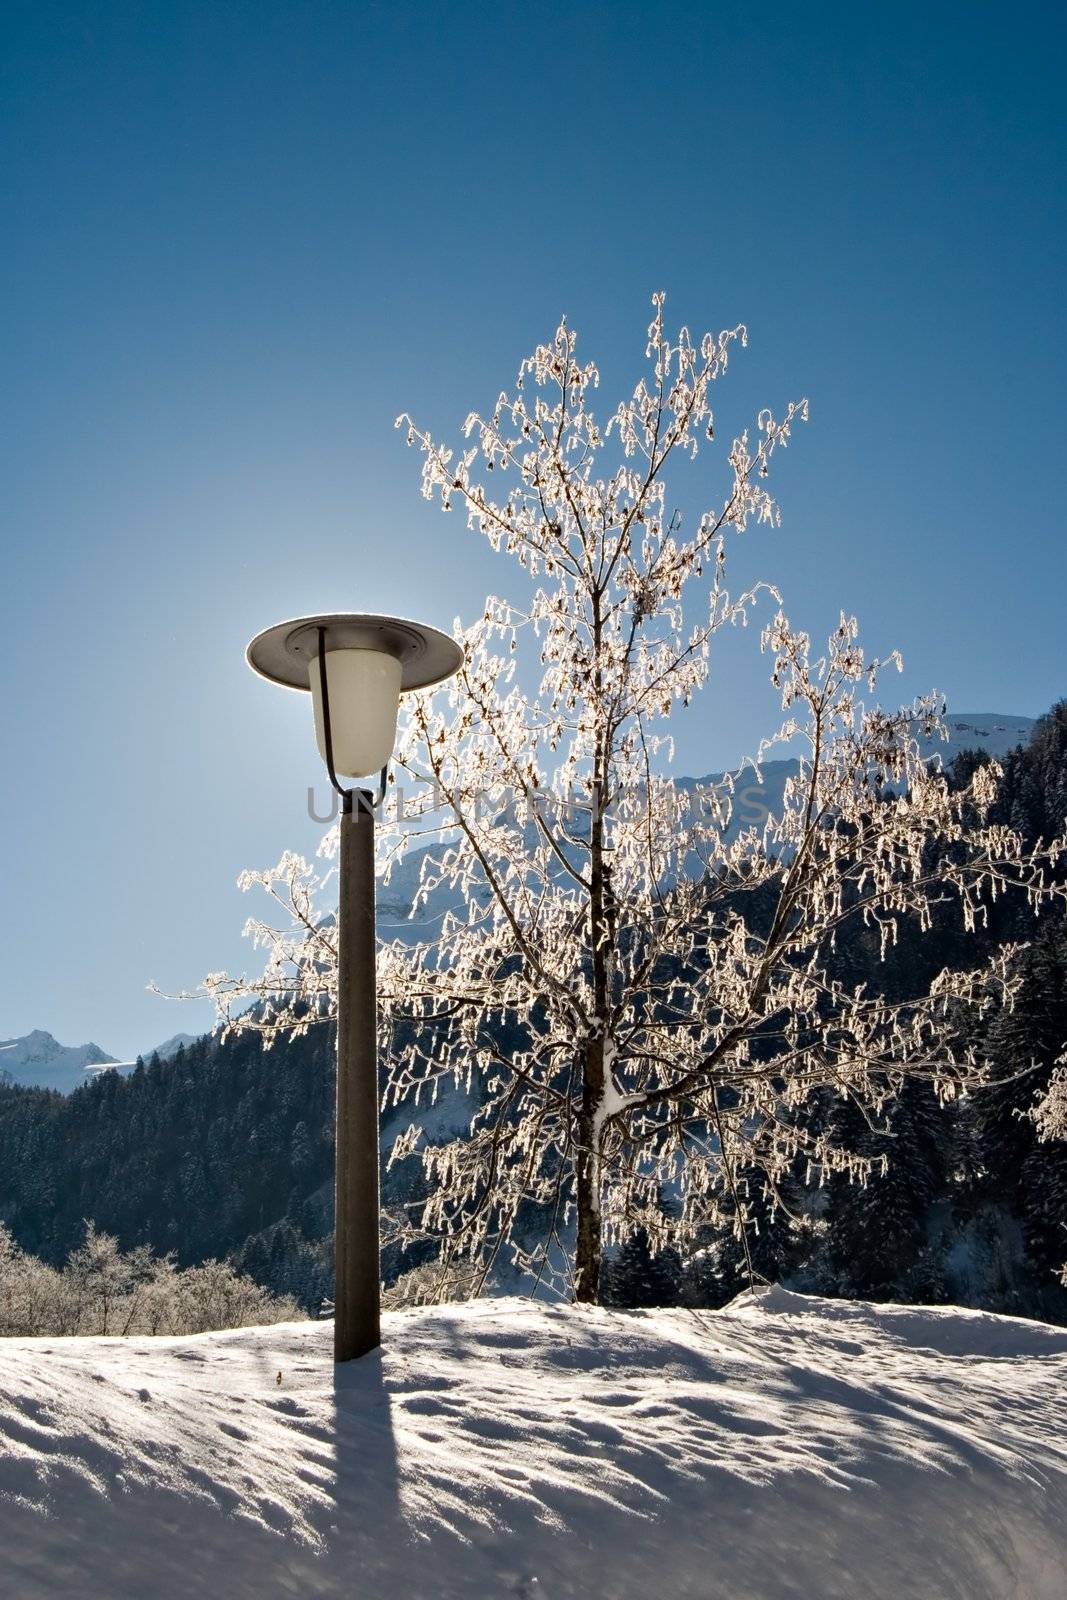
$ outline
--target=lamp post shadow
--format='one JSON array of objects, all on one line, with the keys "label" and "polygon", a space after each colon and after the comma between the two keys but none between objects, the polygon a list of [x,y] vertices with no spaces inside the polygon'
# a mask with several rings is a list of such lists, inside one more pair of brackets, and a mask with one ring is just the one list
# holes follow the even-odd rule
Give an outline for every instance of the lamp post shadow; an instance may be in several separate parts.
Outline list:
[{"label": "lamp post shadow", "polygon": [[330,1526],[324,1530],[325,1541],[351,1566],[354,1596],[382,1594],[382,1579],[410,1570],[414,1558],[412,1530],[404,1512],[400,1464],[389,1380],[383,1352],[379,1348],[358,1359],[333,1365],[333,1480],[330,1489]]}]

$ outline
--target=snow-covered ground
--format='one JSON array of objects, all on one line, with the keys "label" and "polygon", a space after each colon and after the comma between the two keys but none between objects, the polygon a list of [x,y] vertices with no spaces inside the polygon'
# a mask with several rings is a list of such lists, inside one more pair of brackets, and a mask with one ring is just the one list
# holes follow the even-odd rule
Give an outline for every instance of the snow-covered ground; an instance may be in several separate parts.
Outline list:
[{"label": "snow-covered ground", "polygon": [[165,1600],[204,1594],[228,1599],[321,1596],[396,1600],[436,1596],[693,1600],[1062,1600],[1067,1583],[1067,1331],[979,1313],[845,1304],[772,1291],[719,1312],[610,1313],[508,1300],[388,1314],[383,1353],[334,1371],[329,1324],[293,1324],[178,1339],[0,1340],[0,1591],[7,1600]]}]

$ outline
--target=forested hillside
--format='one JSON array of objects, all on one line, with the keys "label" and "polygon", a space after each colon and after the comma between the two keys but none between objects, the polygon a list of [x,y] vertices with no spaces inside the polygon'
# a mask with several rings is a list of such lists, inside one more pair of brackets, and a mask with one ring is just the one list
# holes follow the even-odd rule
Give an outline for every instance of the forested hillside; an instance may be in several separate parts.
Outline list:
[{"label": "forested hillside", "polygon": [[245,1259],[260,1283],[288,1282],[307,1304],[324,1292],[329,1274],[325,1243],[333,1226],[329,1191],[332,1174],[332,1038],[324,1027],[264,1054],[255,1037],[244,1035],[221,1045],[208,1037],[179,1052],[170,1063],[154,1060],[125,1077],[108,1072],[66,1097],[44,1090],[9,1088],[0,1095],[0,1209],[21,1247],[57,1265],[80,1240],[87,1216],[125,1248],[147,1242],[158,1252],[174,1251],[182,1266],[232,1254]]},{"label": "forested hillside", "polygon": [[[324,1025],[266,1052],[253,1035],[200,1040],[163,1065],[154,1059],[126,1077],[109,1072],[67,1097],[45,1090],[0,1086],[0,1216],[22,1248],[58,1265],[81,1240],[87,1218],[128,1248],[143,1242],[187,1265],[226,1255],[260,1282],[315,1309],[332,1283],[333,1032]],[[1067,1323],[1067,1294],[1058,1277],[1067,1256],[1067,1143],[1039,1143],[1027,1112],[1067,1043],[1067,933],[1058,915],[1034,919],[1016,910],[1000,912],[980,937],[938,927],[881,966],[873,940],[841,954],[842,969],[878,985],[906,985],[915,972],[974,962],[978,944],[1018,937],[1029,941],[1022,995],[1013,1012],[989,1018],[979,1043],[1008,1084],[942,1110],[924,1086],[912,1084],[888,1116],[888,1132],[873,1133],[861,1120],[847,1132],[862,1149],[888,1156],[888,1174],[861,1190],[841,1181],[815,1194],[798,1179],[787,1197],[798,1224],[769,1216],[750,1246],[756,1272],[801,1289],[875,1299],[962,1303]],[[639,1237],[609,1265],[605,1296],[616,1304],[723,1303],[743,1283],[747,1265],[737,1240],[712,1238],[697,1262],[650,1258]],[[1031,840],[1058,832],[1067,813],[1067,707],[1064,701],[1037,725],[1029,744],[1006,757],[997,811]],[[385,1207],[395,1209],[421,1180],[416,1162],[385,1174]],[[384,1258],[387,1279],[414,1262],[388,1247]],[[821,1105],[813,1115],[840,1118],[840,1109]],[[958,776],[982,756],[957,758]]]}]

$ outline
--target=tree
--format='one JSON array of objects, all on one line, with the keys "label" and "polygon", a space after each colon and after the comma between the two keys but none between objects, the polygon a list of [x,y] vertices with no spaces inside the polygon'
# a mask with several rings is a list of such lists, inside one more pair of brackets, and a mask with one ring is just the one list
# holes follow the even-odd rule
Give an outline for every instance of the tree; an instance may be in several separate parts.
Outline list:
[{"label": "tree", "polygon": [[[874,1123],[908,1079],[922,1079],[943,1102],[984,1074],[967,1022],[1014,989],[1012,951],[889,998],[839,977],[835,951],[861,928],[875,929],[881,953],[931,926],[935,907],[952,901],[968,932],[983,922],[991,898],[1015,889],[1035,904],[1051,894],[1046,851],[1028,854],[1017,832],[988,820],[998,769],[984,766],[958,791],[922,761],[917,737],[939,726],[934,697],[892,713],[864,703],[887,663],[865,658],[855,621],[844,616],[821,656],[779,608],[762,633],[785,718],[757,759],[777,745],[802,754],[779,814],[761,825],[729,829],[733,779],[693,797],[670,778],[669,716],[705,686],[713,636],[748,616],[772,589],[730,594],[726,579],[729,538],[780,518],[763,480],[807,407],[799,401],[732,440],[725,497],[688,522],[668,505],[667,473],[714,439],[710,394],[746,330],[669,340],[658,295],[646,347],[651,370],[603,426],[590,407],[598,369],[578,360],[575,333],[565,324],[521,366],[514,390],[467,420],[458,454],[403,417],[398,421],[423,457],[422,491],[520,566],[514,598],[492,599],[464,635],[465,665],[444,691],[411,697],[394,764],[403,789],[419,793],[383,849],[386,875],[414,832],[437,839],[423,862],[420,896],[446,907],[438,939],[385,946],[379,962],[387,1101],[412,1105],[415,1120],[393,1145],[392,1162],[420,1153],[429,1187],[416,1228],[440,1239],[440,1283],[474,1263],[482,1285],[504,1248],[538,1280],[554,1275],[585,1302],[598,1299],[602,1252],[643,1232],[650,1249],[688,1252],[716,1226],[743,1234],[754,1214],[783,1205],[786,1179],[864,1178],[881,1159],[850,1147],[805,1114],[817,1095],[837,1097]],[[277,1036],[331,1015],[336,955],[318,873],[289,854],[271,872],[245,875],[283,906],[282,926],[256,919],[250,931],[269,951],[264,976],[248,984],[216,974],[207,983],[228,1023]],[[436,1145],[423,1137],[418,1108],[445,1086],[478,1080],[470,1131]],[[533,1206],[545,1224],[532,1244],[520,1225]],[[679,1197],[671,1215],[657,1204],[661,1189]]]},{"label": "tree", "polygon": [[670,1246],[654,1254],[650,1248],[647,1235],[642,1228],[626,1240],[616,1254],[607,1258],[602,1269],[600,1289],[602,1303],[614,1309],[636,1309],[676,1305],[680,1300],[682,1288],[682,1268],[676,1252]]},{"label": "tree", "polygon": [[116,1331],[109,1324],[115,1305],[125,1298],[141,1273],[142,1251],[123,1255],[114,1236],[98,1232],[91,1221],[86,1221],[84,1243],[69,1256],[66,1273],[77,1302],[79,1326],[83,1321],[105,1334]]},{"label": "tree", "polygon": [[1009,1180],[1025,1232],[1028,1255],[1038,1279],[1041,1309],[1046,1313],[1051,1309],[1050,1276],[1057,1271],[1062,1285],[1067,1288],[1067,1143],[1067,998],[1067,936],[1061,924],[1045,928],[1025,960],[1019,1024],[1012,1018],[1001,1019],[995,1043],[1005,1055],[1005,1066],[1023,1073],[1015,1114],[1019,1131],[1013,1140],[1019,1158]]}]

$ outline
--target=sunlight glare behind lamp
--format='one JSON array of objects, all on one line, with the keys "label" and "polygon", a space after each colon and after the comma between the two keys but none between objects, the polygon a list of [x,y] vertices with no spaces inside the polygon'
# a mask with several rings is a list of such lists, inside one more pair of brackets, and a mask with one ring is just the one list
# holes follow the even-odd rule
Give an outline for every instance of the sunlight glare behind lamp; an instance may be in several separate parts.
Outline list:
[{"label": "sunlight glare behind lamp", "polygon": [[364,614],[326,614],[283,622],[257,635],[247,647],[247,662],[257,673],[288,688],[311,691],[317,744],[337,789],[337,773],[358,779],[385,769],[395,741],[400,693],[433,685],[456,673],[463,660],[462,648],[452,639],[436,629],[397,618]]}]

